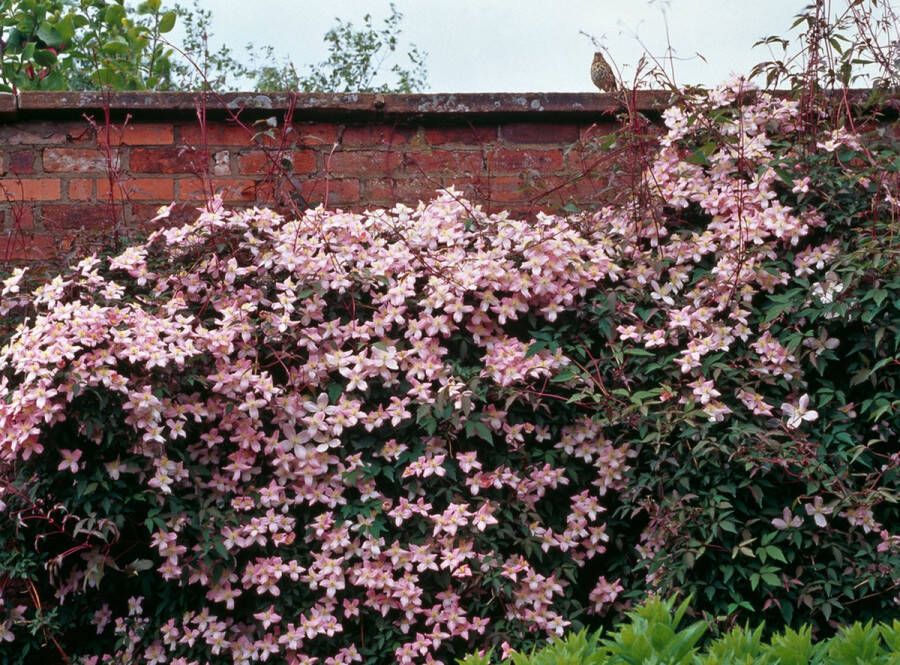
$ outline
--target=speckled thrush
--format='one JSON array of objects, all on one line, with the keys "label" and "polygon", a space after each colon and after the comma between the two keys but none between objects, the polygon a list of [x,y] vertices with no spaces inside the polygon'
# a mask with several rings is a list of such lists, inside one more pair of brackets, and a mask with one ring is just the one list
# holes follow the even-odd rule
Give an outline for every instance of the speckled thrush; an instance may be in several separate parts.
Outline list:
[{"label": "speckled thrush", "polygon": [[618,88],[617,80],[613,71],[601,52],[595,52],[591,67],[591,80],[598,89],[603,92],[615,92]]}]

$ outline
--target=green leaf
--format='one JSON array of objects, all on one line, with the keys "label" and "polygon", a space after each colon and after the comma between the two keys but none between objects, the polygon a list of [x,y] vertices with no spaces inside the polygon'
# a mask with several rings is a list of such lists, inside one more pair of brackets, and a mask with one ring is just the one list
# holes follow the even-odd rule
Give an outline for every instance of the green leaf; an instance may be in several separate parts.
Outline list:
[{"label": "green leaf", "polygon": [[526,351],[525,357],[528,358],[534,356],[542,350],[547,348],[548,342],[541,340],[537,340],[530,345]]},{"label": "green leaf", "polygon": [[698,148],[692,154],[688,156],[685,160],[689,163],[702,166],[709,166],[710,164],[706,154],[702,150]]},{"label": "green leaf", "polygon": [[781,586],[781,581],[778,576],[771,573],[765,573],[761,575],[761,580],[769,586],[778,587],[776,586]]},{"label": "green leaf", "polygon": [[765,548],[768,554],[771,558],[775,560],[784,563],[788,563],[782,552],[779,548],[775,546],[770,545]]},{"label": "green leaf", "polygon": [[122,22],[126,17],[126,10],[122,5],[116,4],[112,4],[107,7],[104,17],[104,21],[110,26],[108,27],[119,28]]},{"label": "green leaf", "polygon": [[102,45],[101,50],[105,53],[112,55],[121,55],[130,53],[131,48],[127,40],[124,37],[118,36],[109,40]]},{"label": "green leaf", "polygon": [[476,421],[474,425],[474,430],[478,437],[490,444],[493,443],[492,433],[485,423],[478,421]]},{"label": "green leaf", "polygon": [[160,33],[168,33],[174,28],[176,21],[176,13],[173,11],[169,11],[162,15],[159,24],[158,29]]},{"label": "green leaf", "polygon": [[334,381],[329,383],[326,390],[329,400],[330,404],[335,404],[343,393],[344,391],[344,386],[338,382]]},{"label": "green leaf", "polygon": [[38,29],[36,35],[47,45],[53,47],[61,45],[64,41],[62,36],[58,30],[49,24],[45,22]]},{"label": "green leaf", "polygon": [[558,383],[566,382],[570,380],[577,375],[577,370],[570,367],[564,367],[558,374],[551,378],[551,382]]},{"label": "green leaf", "polygon": [[214,548],[217,553],[224,559],[230,559],[231,555],[225,546],[223,540],[216,539],[214,542]]},{"label": "green leaf", "polygon": [[42,50],[37,50],[34,54],[34,61],[41,66],[49,67],[57,62],[57,56],[52,52],[43,48]]}]

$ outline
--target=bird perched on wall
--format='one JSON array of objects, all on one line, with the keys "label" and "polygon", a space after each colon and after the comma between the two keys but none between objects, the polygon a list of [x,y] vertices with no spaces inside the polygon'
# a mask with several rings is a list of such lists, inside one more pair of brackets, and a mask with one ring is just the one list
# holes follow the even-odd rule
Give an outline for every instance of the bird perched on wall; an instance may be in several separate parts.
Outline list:
[{"label": "bird perched on wall", "polygon": [[591,67],[591,80],[598,89],[603,92],[615,92],[618,88],[616,77],[612,69],[603,56],[602,52],[595,52]]}]

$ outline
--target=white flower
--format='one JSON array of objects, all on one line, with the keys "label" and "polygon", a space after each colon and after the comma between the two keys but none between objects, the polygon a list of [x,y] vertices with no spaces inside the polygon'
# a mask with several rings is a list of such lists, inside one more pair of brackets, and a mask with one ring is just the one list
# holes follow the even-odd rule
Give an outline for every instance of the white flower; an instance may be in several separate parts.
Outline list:
[{"label": "white flower", "polygon": [[19,293],[20,289],[20,282],[28,268],[18,268],[14,269],[12,275],[2,282],[4,288],[3,288],[1,295],[7,295]]},{"label": "white flower", "polygon": [[787,403],[782,404],[781,408],[784,413],[788,415],[787,427],[790,429],[795,429],[801,425],[803,421],[815,421],[818,417],[818,412],[807,408],[809,403],[809,396],[805,394],[800,397],[797,407]]},{"label": "white flower", "polygon": [[164,205],[159,207],[156,212],[156,216],[151,219],[150,222],[155,222],[169,217],[172,210],[175,205],[174,201],[168,205]]},{"label": "white flower", "polygon": [[792,527],[798,527],[802,525],[802,519],[798,516],[793,516],[789,508],[784,508],[782,518],[776,518],[770,521],[777,529],[782,530]]},{"label": "white flower", "polygon": [[820,528],[824,528],[827,523],[826,516],[831,514],[833,511],[833,507],[823,505],[822,497],[816,496],[812,504],[805,504],[804,507],[807,514],[813,517],[814,521]]},{"label": "white flower", "polygon": [[74,450],[64,449],[60,449],[62,460],[58,465],[57,470],[62,471],[67,470],[74,474],[79,470],[79,465],[78,463],[82,455],[82,451],[79,449]]}]

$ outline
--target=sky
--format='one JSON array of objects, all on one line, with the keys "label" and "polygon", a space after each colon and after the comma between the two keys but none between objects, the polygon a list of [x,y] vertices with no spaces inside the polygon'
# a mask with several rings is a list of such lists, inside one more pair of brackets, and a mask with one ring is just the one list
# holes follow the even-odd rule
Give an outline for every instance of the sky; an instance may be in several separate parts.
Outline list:
[{"label": "sky", "polygon": [[[427,52],[428,84],[425,92],[576,92],[593,90],[588,69],[595,49],[586,32],[605,46],[628,80],[643,52],[663,60],[670,43],[674,52],[674,72],[677,83],[714,85],[737,73],[743,73],[770,55],[763,47],[753,48],[753,43],[763,36],[786,33],[794,17],[807,4],[806,0],[396,0],[395,4],[404,15],[402,37]],[[212,11],[212,46],[226,42],[241,56],[246,43],[269,44],[300,67],[323,60],[327,52],[321,38],[338,17],[357,23],[367,11],[372,14],[377,26],[390,11],[387,0],[198,0],[200,6]]]}]

